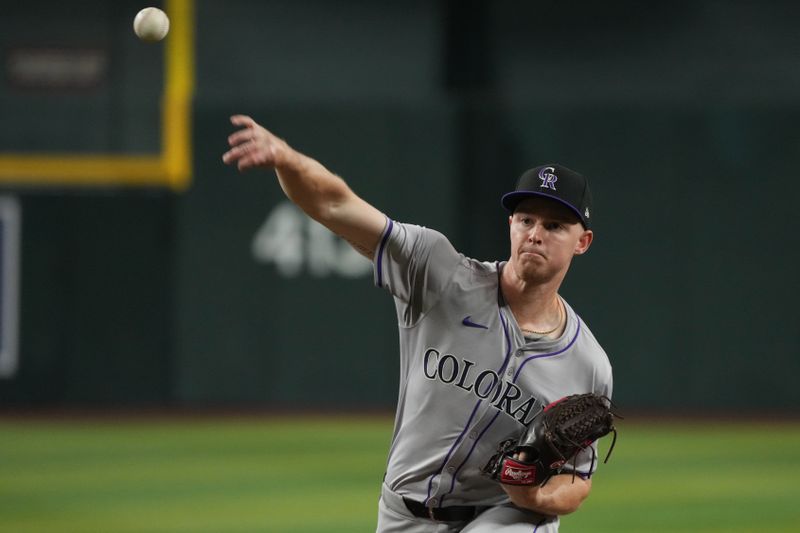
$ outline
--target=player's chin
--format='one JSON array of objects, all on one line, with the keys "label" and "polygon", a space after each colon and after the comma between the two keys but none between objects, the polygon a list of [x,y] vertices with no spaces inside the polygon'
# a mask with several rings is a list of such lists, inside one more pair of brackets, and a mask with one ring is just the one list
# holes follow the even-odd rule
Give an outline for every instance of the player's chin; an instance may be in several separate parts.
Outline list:
[{"label": "player's chin", "polygon": [[539,253],[531,252],[522,252],[517,255],[516,260],[517,266],[522,270],[541,270],[545,268],[548,262],[547,258]]},{"label": "player's chin", "polygon": [[519,256],[518,260],[519,270],[527,273],[535,277],[548,277],[549,273],[555,269],[552,261],[549,257],[536,253],[524,253]]},{"label": "player's chin", "polygon": [[535,283],[540,284],[552,280],[554,276],[552,269],[548,268],[546,263],[538,262],[522,262],[519,268],[516,269],[518,276],[524,281],[528,283]]},{"label": "player's chin", "polygon": [[527,272],[534,272],[543,270],[547,268],[547,261],[545,257],[540,254],[536,253],[520,252],[515,259],[515,270],[521,274]]}]

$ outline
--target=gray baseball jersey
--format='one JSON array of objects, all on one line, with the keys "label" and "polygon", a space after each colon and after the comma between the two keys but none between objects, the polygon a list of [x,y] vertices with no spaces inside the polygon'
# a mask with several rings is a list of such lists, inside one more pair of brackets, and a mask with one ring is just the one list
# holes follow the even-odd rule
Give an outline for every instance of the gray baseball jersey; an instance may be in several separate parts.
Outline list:
[{"label": "gray baseball jersey", "polygon": [[[501,295],[499,277],[505,262],[482,262],[462,256],[441,233],[425,228],[389,220],[374,255],[374,282],[390,291],[394,298],[399,325],[400,363],[400,387],[394,431],[384,483],[391,491],[433,507],[460,505],[492,506],[509,502],[499,484],[479,473],[501,441],[523,435],[534,417],[549,403],[570,394],[592,392],[612,397],[612,372],[608,358],[588,328],[564,301],[568,319],[565,332],[559,339],[526,340]],[[576,469],[583,476],[591,476],[597,465],[596,458],[589,448],[577,456]]]}]

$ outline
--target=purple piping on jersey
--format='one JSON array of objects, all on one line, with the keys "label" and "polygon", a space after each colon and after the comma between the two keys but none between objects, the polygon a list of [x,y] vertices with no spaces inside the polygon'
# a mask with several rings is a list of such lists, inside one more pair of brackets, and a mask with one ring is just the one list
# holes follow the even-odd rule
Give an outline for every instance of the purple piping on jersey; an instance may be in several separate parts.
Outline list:
[{"label": "purple piping on jersey", "polygon": [[[482,430],[475,440],[466,457],[453,474],[451,481],[451,486],[448,492],[441,499],[442,502],[445,497],[453,492],[455,481],[462,467],[464,466],[474,450],[476,445],[480,440],[499,415],[501,411],[498,411],[487,426]],[[498,309],[498,313],[502,324],[507,346],[507,349],[504,362],[498,374],[502,375],[509,362],[512,349],[511,350],[512,345],[507,324],[501,312]],[[482,400],[478,402],[479,406]]]},{"label": "purple piping on jersey", "polygon": [[[558,351],[534,356],[528,358],[522,362],[513,379],[512,383],[516,383],[522,369],[527,362],[535,359],[554,356],[562,353],[569,349],[575,342],[580,332],[580,326],[581,322],[578,317],[578,326],[575,334],[566,347]],[[501,412],[499,410],[476,439],[466,457],[454,473],[451,482],[451,487],[447,494],[453,493],[454,488],[454,483],[460,471],[470,458],[477,444],[483,436],[493,424]],[[509,354],[511,349],[509,340]],[[503,323],[505,328],[505,321]]]},{"label": "purple piping on jersey", "polygon": [[536,533],[537,532],[539,527],[543,525],[547,520],[547,518],[543,518],[536,526],[533,531],[532,533]]},{"label": "purple piping on jersey", "polygon": [[[426,505],[431,496],[433,478],[441,474],[450,458],[470,426],[479,406],[480,406],[483,400],[478,400],[463,430],[449,451],[443,463],[434,475],[429,479],[428,488],[428,493],[425,501]],[[503,363],[498,373],[501,376],[510,360],[511,350],[511,342],[508,328],[502,313],[498,311],[503,328],[504,335],[508,346]],[[451,482],[451,486],[450,490],[447,494],[453,493],[453,484],[459,470],[464,463],[458,469],[454,474]],[[483,434],[483,432],[474,440],[477,442]],[[439,506],[441,507],[444,497],[439,500]],[[474,450],[474,443],[472,448]]]},{"label": "purple piping on jersey", "polygon": [[[427,496],[425,502],[426,505],[431,496],[432,486],[432,482],[435,477],[441,474],[445,466],[449,460],[453,452],[461,441],[466,433],[476,412],[482,401],[480,399],[475,406],[464,428],[449,451],[443,463],[434,475],[429,479]],[[441,499],[438,506],[441,507]]]},{"label": "purple piping on jersey", "polygon": [[527,362],[535,359],[553,356],[560,354],[568,350],[576,341],[580,332],[581,328],[581,321],[578,317],[577,323],[577,327],[576,332],[574,336],[570,341],[567,346],[560,350],[555,352],[545,354],[537,355],[532,356],[524,360],[522,364],[519,367],[513,379],[513,383],[515,383],[519,376],[523,368]]},{"label": "purple piping on jersey", "polygon": [[378,277],[378,287],[383,287],[382,265],[383,259],[383,254],[388,238],[391,233],[393,226],[393,221],[387,217],[388,223],[387,228],[381,240],[380,247],[379,247],[377,263]]}]

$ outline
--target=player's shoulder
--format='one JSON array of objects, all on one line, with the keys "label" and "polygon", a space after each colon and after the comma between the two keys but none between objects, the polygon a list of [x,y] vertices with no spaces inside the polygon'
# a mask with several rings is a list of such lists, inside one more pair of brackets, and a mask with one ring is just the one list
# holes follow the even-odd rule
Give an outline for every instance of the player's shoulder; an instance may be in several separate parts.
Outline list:
[{"label": "player's shoulder", "polygon": [[586,321],[581,317],[576,314],[576,318],[580,321],[581,327],[581,334],[585,341],[593,346],[596,350],[605,354],[604,350],[594,334]]},{"label": "player's shoulder", "polygon": [[589,357],[588,363],[591,367],[591,372],[594,391],[610,397],[613,383],[613,372],[611,363],[608,355],[588,326],[582,321],[582,336],[584,344],[588,347],[583,350]]},{"label": "player's shoulder", "polygon": [[597,371],[603,374],[611,375],[611,364],[608,355],[596,337],[587,323],[573,310],[569,307],[571,316],[577,321],[580,329],[576,339],[578,351],[587,361],[587,363],[594,367]]},{"label": "player's shoulder", "polygon": [[484,278],[496,281],[497,279],[499,265],[497,261],[486,261],[464,256],[462,261],[464,268],[470,272],[476,279],[480,279]]},{"label": "player's shoulder", "polygon": [[497,263],[477,260],[461,254],[460,260],[455,266],[449,293],[470,298],[473,306],[479,302],[496,302],[498,286]]},{"label": "player's shoulder", "polygon": [[408,244],[415,243],[420,246],[429,247],[445,246],[450,248],[454,248],[449,239],[440,231],[424,226],[411,223],[392,221],[390,218],[387,231],[389,240],[401,244]]},{"label": "player's shoulder", "polygon": [[497,261],[485,261],[470,257],[459,251],[445,234],[435,229],[411,223],[394,222],[396,229],[391,230],[395,238],[403,240],[407,239],[424,242],[426,247],[431,248],[442,247],[453,250],[459,257],[458,265],[461,276],[479,282],[483,280],[496,280],[498,268]]}]

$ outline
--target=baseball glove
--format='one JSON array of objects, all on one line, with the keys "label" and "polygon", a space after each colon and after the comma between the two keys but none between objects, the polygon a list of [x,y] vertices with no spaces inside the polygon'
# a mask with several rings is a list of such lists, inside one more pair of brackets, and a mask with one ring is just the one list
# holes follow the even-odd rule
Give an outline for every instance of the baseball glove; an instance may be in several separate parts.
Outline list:
[{"label": "baseball glove", "polygon": [[615,436],[604,462],[608,461],[616,440],[616,429],[613,425],[616,414],[611,411],[611,402],[607,397],[590,393],[567,396],[549,405],[539,414],[532,427],[521,440],[510,439],[500,443],[498,450],[483,469],[484,474],[505,484],[514,485],[544,485],[551,476],[561,473],[568,461],[573,460],[573,475],[575,475],[575,461],[578,453],[589,446],[596,440],[610,433]]}]

